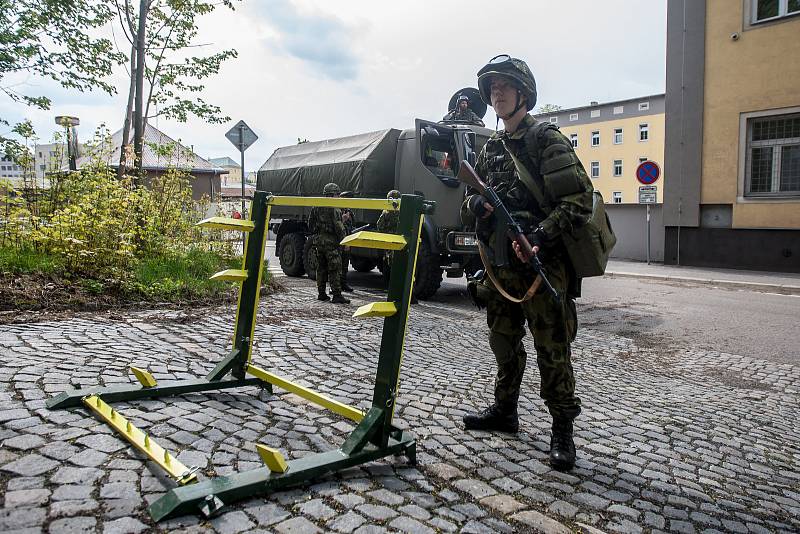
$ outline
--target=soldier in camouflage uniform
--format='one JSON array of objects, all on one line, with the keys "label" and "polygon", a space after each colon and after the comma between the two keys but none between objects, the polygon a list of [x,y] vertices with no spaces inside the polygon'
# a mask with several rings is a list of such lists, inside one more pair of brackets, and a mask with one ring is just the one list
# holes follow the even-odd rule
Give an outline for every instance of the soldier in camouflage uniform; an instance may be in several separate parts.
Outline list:
[{"label": "soldier in camouflage uniform", "polygon": [[449,111],[448,114],[443,117],[442,121],[450,121],[481,126],[482,127],[485,125],[481,118],[469,108],[469,98],[465,95],[460,95],[457,100],[456,109]]},{"label": "soldier in camouflage uniform", "polygon": [[[353,288],[347,283],[347,275],[349,268],[349,259],[350,255],[348,246],[341,246],[341,286],[343,291],[348,292],[353,292]],[[352,210],[348,208],[341,208],[343,226],[345,229],[345,235],[350,235],[354,229],[354,215]],[[341,192],[339,196],[343,198],[347,198],[351,197],[351,192]]]},{"label": "soldier in camouflage uniform", "polygon": [[[318,207],[313,207],[309,216],[308,225],[312,233],[313,245],[316,251],[317,261],[316,278],[318,289],[318,300],[336,303],[349,304],[350,301],[342,296],[341,277],[342,264],[339,244],[346,234],[342,219],[342,211],[336,208]],[[327,197],[337,196],[341,191],[336,183],[330,183],[324,186],[323,195]],[[326,284],[330,282],[332,298],[326,294]]]},{"label": "soldier in camouflage uniform", "polygon": [[[376,224],[378,232],[395,234],[398,233],[399,215],[399,211],[395,211],[383,210]],[[389,278],[390,268],[393,257],[393,251],[388,250],[384,252],[384,272],[386,279],[387,287]],[[398,190],[390,190],[387,195],[387,199],[400,199],[401,196]],[[411,304],[416,304],[418,301],[412,290]]]},{"label": "soldier in camouflage uniform", "polygon": [[[547,269],[548,278],[562,299],[558,302],[541,289],[529,301],[514,303],[503,297],[488,278],[474,287],[479,305],[486,305],[490,344],[498,365],[493,404],[482,412],[464,416],[465,428],[518,432],[517,406],[527,357],[523,342],[526,322],[532,334],[541,380],[540,394],[553,418],[550,463],[555,469],[568,470],[574,466],[573,420],[581,411],[579,399],[576,395],[570,345],[576,336],[577,320],[574,298],[580,294],[580,280],[576,278],[561,237],[586,221],[591,214],[593,188],[568,139],[549,123],[540,123],[527,114],[535,105],[537,92],[534,78],[525,62],[503,55],[495,58],[478,72],[481,97],[504,122],[505,129],[497,132],[487,141],[476,163],[476,171],[488,185],[492,186],[513,216],[525,228],[531,245],[535,247]],[[474,225],[481,242],[488,245],[490,262],[499,284],[512,295],[522,296],[537,276],[523,258],[518,245],[507,238],[492,213],[493,208],[477,191],[469,190],[462,208],[462,221],[469,226]],[[544,205],[540,205],[510,156],[511,150],[544,194]]]}]

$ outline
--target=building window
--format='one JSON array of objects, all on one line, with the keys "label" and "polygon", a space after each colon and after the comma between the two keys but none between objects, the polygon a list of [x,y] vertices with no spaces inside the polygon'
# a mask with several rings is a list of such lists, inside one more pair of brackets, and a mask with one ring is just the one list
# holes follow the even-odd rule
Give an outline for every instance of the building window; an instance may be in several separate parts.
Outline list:
[{"label": "building window", "polygon": [[647,124],[640,124],[639,127],[639,134],[640,138],[639,141],[647,141],[649,138],[649,125]]},{"label": "building window", "polygon": [[593,131],[591,134],[591,146],[595,147],[600,145],[600,135],[599,131]]},{"label": "building window", "polygon": [[600,117],[600,111],[599,109],[597,110],[591,110],[590,115],[591,118],[596,118]]},{"label": "building window", "polygon": [[624,111],[624,106],[615,106],[613,109],[613,114],[615,115],[622,114]]},{"label": "building window", "polygon": [[646,156],[642,156],[640,157],[639,158],[639,163],[643,163],[649,160],[648,159]]},{"label": "building window", "polygon": [[650,106],[650,103],[648,102],[642,102],[638,104],[638,110],[641,111],[645,111],[649,110]]},{"label": "building window", "polygon": [[578,135],[575,133],[571,134],[570,135],[570,140],[573,148],[577,148],[578,146]]},{"label": "building window", "polygon": [[612,194],[613,203],[616,204],[621,204],[622,202],[622,192],[620,191],[613,191]]},{"label": "building window", "polygon": [[613,143],[616,144],[622,144],[623,142],[623,129],[621,128],[615,128],[614,131],[614,138]]},{"label": "building window", "polygon": [[577,121],[578,119],[578,113],[572,113],[574,114],[570,114],[569,119],[571,121]]},{"label": "building window", "polygon": [[613,163],[613,176],[618,177],[622,176],[623,172],[623,160],[614,160]]},{"label": "building window", "polygon": [[591,178],[599,178],[600,172],[600,166],[599,161],[592,161],[590,165]]},{"label": "building window", "polygon": [[800,195],[800,114],[773,116],[748,120],[747,145],[747,159],[746,194],[752,196],[775,196]]},{"label": "building window", "polygon": [[46,165],[40,165],[40,170],[43,171],[46,169]]},{"label": "building window", "polygon": [[550,123],[557,123],[558,121],[558,117],[556,116],[552,116],[554,117],[550,117],[549,120]]},{"label": "building window", "polygon": [[753,23],[757,23],[789,16],[800,13],[800,0],[756,0],[752,2],[753,7],[752,16]]}]

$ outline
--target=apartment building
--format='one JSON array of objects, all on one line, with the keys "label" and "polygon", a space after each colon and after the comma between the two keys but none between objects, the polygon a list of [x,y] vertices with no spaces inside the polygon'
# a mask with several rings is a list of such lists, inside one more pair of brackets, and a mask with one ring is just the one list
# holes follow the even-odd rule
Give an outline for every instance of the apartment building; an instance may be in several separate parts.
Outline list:
[{"label": "apartment building", "polygon": [[0,154],[0,180],[4,180],[9,182],[15,188],[23,185],[24,179],[24,168],[15,161],[11,156],[1,153]]},{"label": "apartment building", "polygon": [[800,60],[800,2],[795,0],[669,0],[667,10],[667,63],[665,171],[670,176],[664,195],[665,255],[666,263],[800,272]]},{"label": "apartment building", "polygon": [[[590,105],[534,115],[537,120],[550,122],[559,126],[561,132],[570,139],[595,188],[601,192],[606,203],[627,204],[639,204],[639,188],[642,184],[636,178],[636,169],[641,162],[650,160],[662,167],[664,148],[664,94],[653,95],[599,104],[595,101]],[[662,202],[664,178],[663,173],[657,183],[657,203]]]}]

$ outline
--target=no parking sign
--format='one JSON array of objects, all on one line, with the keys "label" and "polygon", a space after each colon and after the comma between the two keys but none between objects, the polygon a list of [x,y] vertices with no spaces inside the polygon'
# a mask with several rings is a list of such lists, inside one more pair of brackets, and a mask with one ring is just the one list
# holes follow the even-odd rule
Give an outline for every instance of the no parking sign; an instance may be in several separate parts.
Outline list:
[{"label": "no parking sign", "polygon": [[636,170],[636,177],[638,181],[644,185],[650,185],[655,183],[660,178],[660,169],[657,163],[648,160],[640,163]]}]

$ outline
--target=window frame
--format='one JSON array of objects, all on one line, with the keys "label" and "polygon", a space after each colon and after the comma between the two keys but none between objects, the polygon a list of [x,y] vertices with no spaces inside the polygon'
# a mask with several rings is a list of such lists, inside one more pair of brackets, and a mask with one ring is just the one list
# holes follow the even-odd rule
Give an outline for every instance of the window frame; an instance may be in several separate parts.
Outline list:
[{"label": "window frame", "polygon": [[[649,140],[649,123],[640,123],[639,126],[639,142],[648,142]],[[642,132],[646,134],[646,136],[643,140],[642,136]]]},{"label": "window frame", "polygon": [[569,117],[569,121],[575,121],[579,120],[579,114],[577,113],[571,113]]},{"label": "window frame", "polygon": [[759,25],[759,24],[771,22],[786,18],[800,15],[800,10],[788,12],[788,4],[789,0],[778,0],[778,14],[774,16],[761,19],[757,18],[759,0],[750,0],[750,19],[749,21],[751,25]]},{"label": "window frame", "polygon": [[[593,147],[599,147],[600,145],[600,132],[598,129],[597,131],[593,131],[592,130],[590,140],[591,138],[590,146]],[[595,144],[595,136],[597,141]]]},{"label": "window frame", "polygon": [[612,191],[612,203],[615,204],[621,204],[623,199],[623,192],[621,191]]},{"label": "window frame", "polygon": [[[624,140],[624,129],[621,127],[617,128],[613,128],[613,143],[614,145],[618,145],[623,144]],[[618,138],[619,135],[619,140],[617,140]]]},{"label": "window frame", "polygon": [[568,135],[573,148],[577,148],[578,146],[578,134],[576,133],[572,133]]},{"label": "window frame", "polygon": [[[624,170],[623,165],[623,160],[621,159],[616,159],[612,160],[612,176],[615,177],[622,177],[623,175]],[[617,167],[619,167],[619,174],[617,171]]]},{"label": "window frame", "polygon": [[549,117],[549,122],[554,124],[557,123],[558,123],[558,117],[556,116],[553,116]]},{"label": "window frame", "polygon": [[601,115],[601,111],[600,109],[590,110],[590,118],[599,118]]},{"label": "window frame", "polygon": [[[595,179],[601,178],[600,177],[600,162],[598,161],[591,161],[590,164],[590,178]],[[596,169],[596,174],[595,172]]]},{"label": "window frame", "polygon": [[[752,126],[756,120],[774,118],[784,116],[800,116],[800,106],[756,112],[740,113],[739,138],[738,194],[737,203],[797,203],[800,199],[800,191],[777,191],[750,193],[749,189],[751,185],[751,153],[752,145],[750,141],[752,133]],[[780,166],[773,165],[771,181],[772,186],[780,183]],[[773,164],[779,157],[780,150],[773,150]],[[795,145],[795,143],[775,143],[771,146]],[[758,146],[770,146],[766,143]],[[790,140],[796,138],[781,138]]]},{"label": "window frame", "polygon": [[646,102],[640,102],[638,105],[638,111],[648,111],[650,107],[650,102],[648,101]]}]

